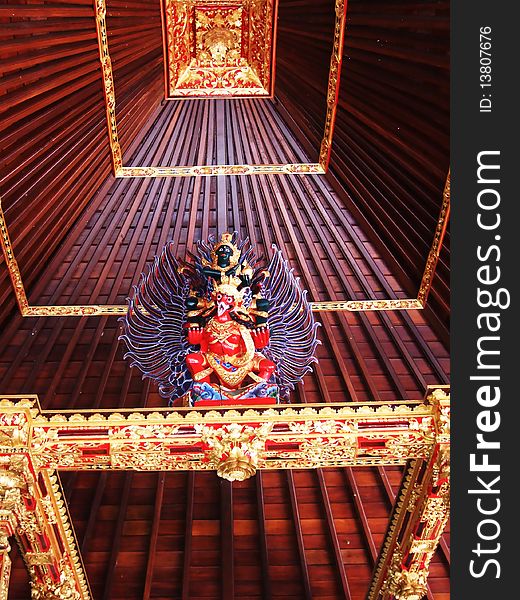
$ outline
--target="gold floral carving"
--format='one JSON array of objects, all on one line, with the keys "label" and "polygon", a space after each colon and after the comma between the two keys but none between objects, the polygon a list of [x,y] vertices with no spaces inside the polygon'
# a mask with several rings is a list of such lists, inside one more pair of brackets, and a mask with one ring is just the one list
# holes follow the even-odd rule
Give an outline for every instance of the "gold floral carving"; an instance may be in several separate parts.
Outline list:
[{"label": "gold floral carving", "polygon": [[200,2],[196,0],[163,0],[161,7],[163,12],[165,71],[166,76],[165,89],[167,98],[220,97],[270,97],[273,91],[274,75],[272,56],[274,49],[272,34],[275,24],[273,20],[273,0],[259,0],[252,2],[241,0],[230,0],[226,2],[215,0]]},{"label": "gold floral carving", "polygon": [[[5,524],[9,524],[9,533],[16,536],[31,578],[32,597],[47,600],[54,598],[77,600],[89,600],[91,596],[76,545],[67,510],[63,500],[57,476],[47,471],[38,471],[32,459],[28,437],[24,448],[11,447],[10,454],[0,455],[0,523],[4,524],[0,532],[0,581],[4,582],[8,576],[9,557],[5,557],[10,548],[5,538]],[[35,413],[32,402],[20,398],[18,403],[3,398],[0,402],[0,421],[4,427],[24,427]],[[42,567],[51,566],[62,575],[58,582],[42,577]],[[48,540],[49,547],[43,552],[41,548],[41,538]]]},{"label": "gold floral carving", "polygon": [[60,575],[59,582],[55,583],[47,579],[38,582],[34,569],[29,568],[29,572],[33,575],[31,582],[31,600],[82,600],[82,596],[77,588],[73,572],[69,565],[62,561],[60,568]]},{"label": "gold floral carving", "polygon": [[389,299],[385,300],[356,300],[328,302],[311,302],[313,311],[338,311],[361,312],[404,310],[421,310],[423,307],[417,299]]},{"label": "gold floral carving", "polygon": [[[435,434],[432,439],[429,455],[423,458],[417,458],[414,464],[409,466],[391,522],[376,568],[368,597],[369,600],[398,598],[406,600],[423,598],[427,590],[427,578],[430,561],[438,545],[449,515],[450,498],[449,399],[449,386],[440,386],[427,392],[426,399],[433,409],[432,419],[435,427]],[[403,513],[404,508],[408,514],[408,518],[404,520]]]},{"label": "gold floral carving", "polygon": [[307,439],[302,442],[301,446],[301,450],[305,457],[305,459],[308,463],[317,465],[325,463],[332,466],[335,461],[342,465],[346,459],[354,459],[356,455],[357,445],[355,436],[347,436],[333,439],[320,437]]},{"label": "gold floral carving", "polygon": [[11,569],[11,561],[9,555],[11,548],[8,533],[4,527],[3,528],[0,522],[0,600],[8,600],[9,585]]},{"label": "gold floral carving", "polygon": [[207,446],[206,459],[216,469],[219,476],[230,481],[243,481],[256,473],[259,461],[265,453],[265,446],[267,438],[273,427],[273,423],[265,422],[254,427],[237,423],[232,423],[219,428],[215,428],[207,425],[195,426],[201,437],[202,442]]},{"label": "gold floral carving", "polygon": [[381,589],[384,597],[391,597],[397,600],[420,600],[427,594],[427,587],[426,583],[427,577],[427,571],[422,570],[418,571],[414,571],[403,568],[402,563],[402,554],[398,549],[394,554],[388,573],[388,575]]},{"label": "gold floral carving", "polygon": [[119,177],[177,177],[239,175],[286,174],[324,174],[325,172],[320,164],[316,163],[288,163],[284,164],[262,164],[252,165],[248,164],[236,165],[210,165],[188,166],[169,167],[165,166],[151,167],[136,167],[126,166],[121,168],[117,175]]}]

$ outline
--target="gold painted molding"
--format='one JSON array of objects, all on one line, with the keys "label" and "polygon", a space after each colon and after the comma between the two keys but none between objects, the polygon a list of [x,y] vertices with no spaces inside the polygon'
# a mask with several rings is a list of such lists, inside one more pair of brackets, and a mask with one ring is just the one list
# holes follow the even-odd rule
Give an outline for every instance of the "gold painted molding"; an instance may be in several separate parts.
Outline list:
[{"label": "gold painted molding", "polygon": [[366,600],[418,600],[427,594],[427,580],[430,562],[438,546],[450,514],[450,396],[448,387],[429,386],[426,397],[429,404],[434,408],[436,415],[436,443],[427,459],[411,460],[407,467],[374,572],[368,595]]},{"label": "gold painted molding", "polygon": [[426,305],[427,298],[429,293],[442,246],[448,223],[450,214],[450,196],[451,192],[450,183],[450,170],[448,170],[448,174],[446,179],[440,213],[438,219],[431,248],[428,255],[425,268],[421,282],[417,298],[421,304]]},{"label": "gold painted molding", "polygon": [[[273,98],[274,85],[278,0],[190,0],[160,0],[163,31],[163,48],[165,80],[165,99],[207,98],[224,97]],[[217,11],[220,17],[219,27],[223,26],[231,35],[223,35],[222,28],[219,33],[213,31],[213,38],[208,44],[204,37],[209,31],[210,19],[204,18],[206,10]],[[220,43],[226,49],[219,59],[213,55],[211,45]],[[251,75],[250,81],[244,81],[244,70]]]}]

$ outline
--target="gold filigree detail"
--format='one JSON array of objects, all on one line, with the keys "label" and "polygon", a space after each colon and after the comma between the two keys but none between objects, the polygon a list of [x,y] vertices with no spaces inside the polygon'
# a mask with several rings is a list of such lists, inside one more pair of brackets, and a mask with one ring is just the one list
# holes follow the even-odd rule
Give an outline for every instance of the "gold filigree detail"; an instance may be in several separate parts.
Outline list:
[{"label": "gold filigree detail", "polygon": [[50,552],[27,552],[25,555],[25,560],[28,565],[37,565],[39,566],[44,565],[53,564],[54,560],[54,555]]},{"label": "gold filigree detail", "polygon": [[243,481],[249,478],[255,474],[258,466],[258,461],[255,455],[240,446],[234,446],[225,457],[220,460],[217,467],[217,474],[221,477],[229,481]]},{"label": "gold filigree detail", "polygon": [[235,423],[219,428],[215,428],[207,426],[195,426],[196,430],[200,433],[201,438],[208,448],[206,455],[209,462],[215,466],[218,475],[230,481],[243,481],[256,473],[259,459],[265,452],[265,442],[273,427],[273,423],[263,423],[255,427]]},{"label": "gold filigree detail", "polygon": [[402,553],[398,550],[394,553],[387,577],[382,587],[382,592],[388,594],[397,600],[420,600],[427,594],[427,586],[426,584],[427,572],[423,571],[412,571],[405,569],[402,565]]},{"label": "gold filigree detail", "polygon": [[347,4],[344,0],[336,0],[335,5],[335,11],[336,17],[333,38],[333,47],[329,69],[329,75],[327,93],[327,108],[325,120],[324,132],[320,147],[319,158],[319,163],[326,172],[328,169],[330,159],[339,92],[341,69],[342,65]]},{"label": "gold filigree detail", "polygon": [[443,193],[443,199],[440,212],[435,231],[433,240],[426,263],[417,298],[423,306],[426,304],[427,298],[431,288],[433,279],[446,231],[450,213],[450,172],[448,172]]},{"label": "gold filigree detail", "polygon": [[8,600],[9,584],[11,569],[11,561],[9,555],[11,548],[7,533],[4,529],[0,529],[0,600]]},{"label": "gold filigree detail", "polygon": [[339,461],[343,462],[344,459],[355,458],[357,446],[355,436],[350,437],[332,438],[334,439],[318,437],[304,440],[301,445],[301,451],[308,462],[312,464],[319,464],[325,462],[330,463],[335,461]]},{"label": "gold filigree detail", "polygon": [[360,312],[386,311],[401,310],[420,310],[424,308],[420,302],[416,299],[389,299],[385,300],[357,300],[345,301],[323,302],[311,302],[312,311],[337,311]]},{"label": "gold filigree detail", "polygon": [[123,165],[122,154],[118,136],[116,113],[116,104],[115,91],[112,67],[109,51],[108,42],[108,36],[106,24],[106,7],[105,0],[96,0],[95,4],[96,14],[96,28],[99,42],[98,47],[103,80],[103,88],[105,100],[106,114],[111,154],[114,172],[116,175]]},{"label": "gold filigree detail", "polygon": [[271,67],[275,47],[272,43],[272,31],[274,27],[272,0],[263,0],[259,2],[234,1],[230,2],[207,2],[201,3],[191,0],[165,0],[161,3],[164,19],[165,90],[167,98],[206,97],[271,97],[274,84],[274,71]]},{"label": "gold filigree detail", "polygon": [[81,593],[77,590],[73,572],[69,565],[64,562],[61,563],[59,581],[60,582],[54,583],[48,579],[42,581],[38,579],[33,567],[28,570],[33,576],[31,582],[31,600],[82,600]]},{"label": "gold filigree detail", "polygon": [[252,165],[248,164],[236,165],[210,165],[170,167],[164,166],[152,167],[124,166],[117,172],[117,177],[155,177],[174,177],[211,176],[231,175],[236,176],[244,176],[267,174],[324,174],[325,172],[322,166],[317,163],[286,163],[284,164],[266,164]]},{"label": "gold filigree detail", "polygon": [[[15,531],[26,534],[32,549],[25,558],[31,573],[34,563],[51,562],[68,576],[58,583],[40,582],[33,576],[34,598],[66,597],[87,600],[90,594],[57,476],[48,469],[72,463],[72,469],[85,469],[214,470],[229,480],[242,480],[253,475],[260,468],[310,468],[335,465],[400,464],[411,458],[368,598],[375,599],[384,585],[404,598],[416,592],[427,575],[428,566],[447,518],[449,486],[449,448],[444,441],[447,424],[440,420],[449,417],[449,395],[446,388],[435,386],[428,389],[428,402],[358,403],[331,406],[309,405],[285,407],[203,410],[129,410],[116,413],[86,411],[74,413],[42,413],[35,398],[7,397],[0,399],[0,423],[4,429],[29,426],[25,445],[5,449],[9,454],[0,457],[0,471],[5,475],[0,502],[1,516],[15,519]],[[409,568],[388,572],[389,562],[397,548],[414,557]],[[372,440],[388,442],[385,449],[394,448],[397,455],[366,456]],[[38,547],[36,533],[45,533],[52,542],[46,557]],[[416,445],[421,441],[429,447],[428,459],[413,459]],[[408,523],[401,548],[394,541],[404,523]],[[42,497],[35,475],[42,477],[48,500]],[[25,509],[24,498],[35,499],[34,510]],[[426,460],[427,470],[419,485],[416,480]],[[403,515],[409,502],[415,503],[407,521]],[[66,551],[62,555],[54,535],[58,535]],[[420,538],[415,535],[418,522],[422,523]]]},{"label": "gold filigree detail", "polygon": [[436,549],[438,544],[438,540],[434,539],[428,539],[426,540],[422,539],[418,539],[412,541],[410,548],[410,552],[415,554],[420,553],[433,553]]}]

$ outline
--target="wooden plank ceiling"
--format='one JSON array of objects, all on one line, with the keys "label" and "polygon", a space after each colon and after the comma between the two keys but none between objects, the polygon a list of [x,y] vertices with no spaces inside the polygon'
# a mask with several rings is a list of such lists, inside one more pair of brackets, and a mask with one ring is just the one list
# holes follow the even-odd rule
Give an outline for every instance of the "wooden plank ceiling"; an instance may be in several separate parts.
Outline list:
[{"label": "wooden plank ceiling", "polygon": [[[449,166],[449,2],[445,0],[348,0],[345,46],[331,165],[336,190],[341,194],[358,221],[376,232],[375,244],[411,294],[418,289],[439,211],[442,192]],[[332,0],[281,0],[277,53],[277,96],[287,110],[288,122],[296,124],[317,149],[322,138],[327,80],[334,16]],[[446,340],[449,316],[449,232],[446,237],[429,302],[428,316],[439,334]]]},{"label": "wooden plank ceiling", "polygon": [[[390,60],[388,93],[407,95],[411,74],[420,62],[427,73],[446,68],[423,61],[429,50],[417,48],[425,28],[434,33],[431,46],[440,49],[446,4],[351,1],[350,45],[335,143],[335,182],[325,177],[248,177],[115,180],[109,173],[109,159],[91,2],[9,3],[0,6],[0,47],[8,60],[2,84],[0,191],[15,249],[32,304],[122,304],[139,273],[168,240],[173,240],[180,254],[210,233],[235,229],[252,240],[266,256],[274,242],[292,262],[313,300],[410,296],[407,287],[424,265],[448,164],[441,130],[434,138],[410,121],[401,147],[384,143],[390,132],[378,118],[374,94],[383,93],[384,78],[376,77],[380,68],[370,41],[382,28],[393,32],[384,52],[400,55]],[[246,482],[230,485],[210,473],[64,473],[63,482],[95,599],[301,598],[363,599],[401,476],[399,468],[265,472]],[[160,102],[163,82],[158,3],[108,1],[122,147],[130,164],[195,164],[199,162],[266,162],[305,157],[309,147],[289,131],[279,100]],[[116,318],[21,318],[16,311],[4,268],[0,268],[0,392],[5,393],[38,393],[44,409],[162,406],[156,390],[123,362]],[[321,313],[319,363],[293,396],[295,402],[327,402],[421,398],[426,385],[449,382],[449,357],[438,326],[446,321],[447,301],[442,282],[448,264],[445,254],[434,313]],[[310,92],[298,108],[294,99],[305,71],[288,51],[302,31],[295,10],[307,15],[307,3],[282,0],[279,8],[292,18],[280,23],[278,96],[311,140],[314,109]],[[429,599],[448,600],[449,555],[447,535],[431,567]],[[9,598],[25,600],[30,596],[22,560],[15,557]],[[417,91],[416,114],[434,111],[441,122],[446,109],[442,93],[421,104]],[[382,227],[371,217],[392,205],[397,209]],[[317,31],[306,42],[310,56],[326,39]],[[399,86],[394,61],[412,64]],[[414,220],[398,207],[397,199],[414,202]],[[312,2],[323,15],[331,3]],[[309,70],[307,85],[321,85]],[[414,162],[403,149],[416,147]],[[409,20],[407,28],[398,25],[403,15]]]}]

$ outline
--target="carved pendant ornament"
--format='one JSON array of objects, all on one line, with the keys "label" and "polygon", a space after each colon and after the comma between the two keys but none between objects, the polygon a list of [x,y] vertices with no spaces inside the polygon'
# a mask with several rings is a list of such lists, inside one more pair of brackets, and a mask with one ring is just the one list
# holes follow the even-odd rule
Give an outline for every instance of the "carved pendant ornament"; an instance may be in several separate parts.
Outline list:
[{"label": "carved pendant ornament", "polygon": [[128,302],[128,312],[121,320],[124,332],[121,336],[128,348],[125,358],[158,384],[160,395],[176,406],[208,406],[228,404],[253,405],[273,404],[288,400],[289,393],[311,368],[317,343],[317,327],[305,292],[277,247],[268,265],[263,265],[257,258],[248,240],[240,242],[236,234],[224,233],[218,241],[212,237],[206,242],[198,242],[196,255],[189,253],[186,260],[178,260],[173,253],[173,244],[166,245],[147,273],[143,273]]}]

